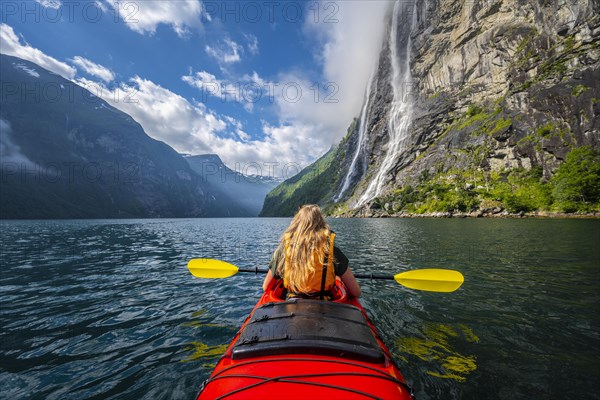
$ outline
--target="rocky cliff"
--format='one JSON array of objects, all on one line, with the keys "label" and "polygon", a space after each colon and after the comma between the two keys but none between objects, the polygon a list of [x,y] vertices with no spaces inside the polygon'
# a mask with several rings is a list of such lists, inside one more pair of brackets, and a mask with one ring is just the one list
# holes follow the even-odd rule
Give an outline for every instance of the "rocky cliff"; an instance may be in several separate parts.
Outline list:
[{"label": "rocky cliff", "polygon": [[[335,148],[337,164],[317,173],[327,175],[334,189],[325,195],[317,195],[301,200],[325,205],[330,212],[348,215],[370,214],[375,208],[385,215],[406,212],[507,210],[512,212],[540,210],[594,210],[598,208],[597,188],[599,184],[597,152],[600,148],[600,7],[596,1],[549,1],[493,0],[466,2],[453,0],[419,0],[415,3],[397,2],[389,12],[387,38],[383,44],[377,69],[368,87],[362,112],[344,140]],[[576,174],[590,174],[586,184],[568,181],[566,172],[558,171],[575,148],[580,149],[572,155],[570,165],[592,165]],[[294,197],[279,198],[288,210],[294,208]],[[271,194],[266,200],[263,214],[270,214]],[[291,191],[289,181],[278,192]],[[302,192],[317,192],[301,187]]]}]

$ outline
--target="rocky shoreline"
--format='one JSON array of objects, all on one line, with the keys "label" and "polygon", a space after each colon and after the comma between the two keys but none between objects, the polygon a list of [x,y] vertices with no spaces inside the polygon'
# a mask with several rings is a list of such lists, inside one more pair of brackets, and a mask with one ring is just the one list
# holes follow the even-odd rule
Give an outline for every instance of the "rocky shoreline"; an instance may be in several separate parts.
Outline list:
[{"label": "rocky shoreline", "polygon": [[331,216],[335,218],[508,218],[528,218],[551,219],[600,219],[600,212],[582,213],[571,213],[543,211],[527,212],[511,213],[505,210],[500,210],[494,209],[492,210],[478,210],[470,212],[433,212],[420,214],[403,212],[389,213],[383,210],[359,210]]}]

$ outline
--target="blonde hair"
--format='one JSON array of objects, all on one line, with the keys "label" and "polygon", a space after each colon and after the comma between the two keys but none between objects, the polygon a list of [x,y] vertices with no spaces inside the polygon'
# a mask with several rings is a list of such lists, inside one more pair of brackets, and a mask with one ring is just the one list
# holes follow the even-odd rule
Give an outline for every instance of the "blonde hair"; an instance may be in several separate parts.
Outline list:
[{"label": "blonde hair", "polygon": [[[308,283],[310,275],[323,265],[325,255],[329,250],[329,239],[330,228],[323,217],[318,205],[304,205],[298,211],[287,229],[282,236],[280,244],[281,251],[277,264],[276,271],[278,275],[283,277],[287,283],[287,288],[294,293],[307,293],[309,289]],[[286,242],[289,237],[289,247],[286,252]],[[314,257],[315,253],[319,256]]]}]

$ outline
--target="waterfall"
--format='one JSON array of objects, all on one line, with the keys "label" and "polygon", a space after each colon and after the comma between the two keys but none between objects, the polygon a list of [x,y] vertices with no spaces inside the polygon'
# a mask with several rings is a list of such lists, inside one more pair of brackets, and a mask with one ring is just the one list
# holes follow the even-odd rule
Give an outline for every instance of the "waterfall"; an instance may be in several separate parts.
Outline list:
[{"label": "waterfall", "polygon": [[[375,65],[367,85],[365,96],[365,100],[361,111],[357,145],[355,152],[342,186],[339,193],[334,197],[334,201],[339,201],[348,189],[352,180],[356,174],[356,164],[363,149],[365,148],[368,137],[365,132],[367,125],[367,113],[370,103],[371,87],[377,71],[377,66]],[[362,165],[360,174],[364,174],[365,165]]]},{"label": "waterfall", "polygon": [[389,40],[392,71],[392,77],[391,81],[393,93],[393,98],[389,113],[388,124],[388,132],[389,138],[385,157],[379,169],[366,190],[359,200],[357,206],[361,205],[381,194],[391,169],[405,149],[404,145],[409,136],[409,129],[412,117],[412,102],[406,91],[412,81],[410,66],[410,56],[412,44],[410,35],[416,23],[416,1],[411,11],[407,6],[403,12],[412,12],[410,26],[403,25],[402,33],[406,35],[406,46],[402,55],[398,50],[399,18],[403,14],[402,5],[408,4],[402,0],[398,0],[394,5],[392,23]]}]

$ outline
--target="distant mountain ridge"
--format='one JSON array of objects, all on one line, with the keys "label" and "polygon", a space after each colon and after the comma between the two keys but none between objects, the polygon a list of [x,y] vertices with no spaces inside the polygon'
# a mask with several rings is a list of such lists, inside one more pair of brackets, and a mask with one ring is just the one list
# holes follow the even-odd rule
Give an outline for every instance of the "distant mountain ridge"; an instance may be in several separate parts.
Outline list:
[{"label": "distant mountain ridge", "polygon": [[[166,144],[148,136],[140,125],[132,118],[80,86],[31,62],[7,55],[0,55],[0,80],[3,88],[0,103],[0,218],[134,218],[157,217],[237,217],[258,215],[253,208],[232,199],[213,182],[194,171],[187,160]],[[244,197],[244,193],[238,192],[238,197]]]},{"label": "distant mountain ridge", "polygon": [[229,209],[235,209],[244,214],[251,216],[257,216],[260,212],[263,206],[264,199],[268,193],[281,182],[273,177],[255,176],[249,176],[230,169],[224,164],[218,155],[214,154],[207,154],[205,155],[185,155],[184,157],[193,171],[202,177],[202,182],[206,184],[209,192],[214,195],[222,197],[225,201],[219,204]]}]

